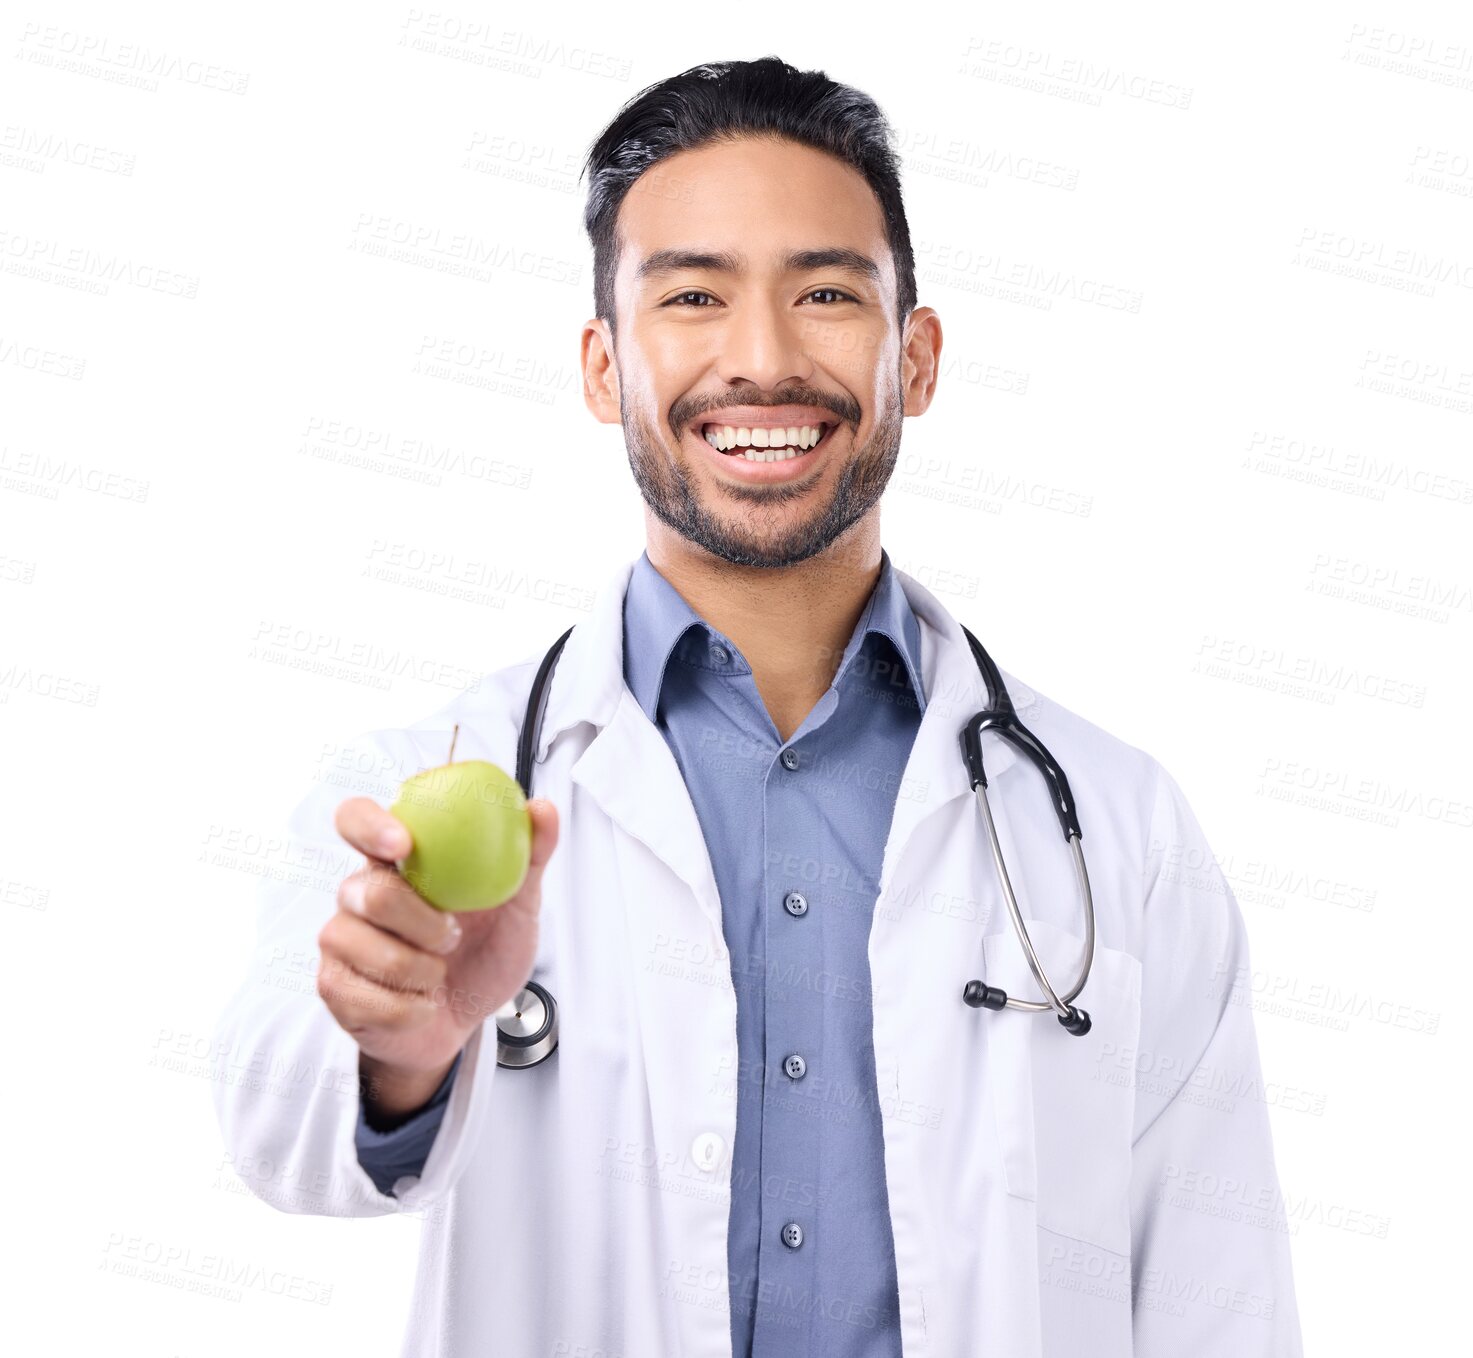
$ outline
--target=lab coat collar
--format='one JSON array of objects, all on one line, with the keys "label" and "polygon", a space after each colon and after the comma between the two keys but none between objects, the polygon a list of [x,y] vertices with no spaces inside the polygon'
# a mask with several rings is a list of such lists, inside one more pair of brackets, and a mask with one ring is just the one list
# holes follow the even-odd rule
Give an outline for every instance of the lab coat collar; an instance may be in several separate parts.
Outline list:
[{"label": "lab coat collar", "polygon": [[[625,640],[622,633],[625,596],[637,557],[616,565],[595,598],[591,614],[574,628],[558,659],[536,753],[538,764],[545,760],[553,740],[582,721],[605,729],[625,693],[633,700],[625,681]],[[921,667],[926,703],[916,743],[937,754],[941,734],[957,744],[956,768],[937,788],[939,800],[948,800],[960,789],[971,792],[960,752],[959,733],[967,719],[987,704],[987,689],[958,622],[923,584],[898,567],[892,567],[921,627]],[[1016,757],[1007,741],[987,741],[987,779],[1006,768]],[[1003,680],[1024,723],[1037,697],[1003,669]],[[926,729],[932,706],[940,708],[931,724],[937,731]]]},{"label": "lab coat collar", "polygon": [[633,567],[633,559],[618,564],[596,596],[590,615],[576,624],[558,656],[547,701],[535,761],[544,763],[550,746],[560,735],[583,721],[602,729],[608,725],[623,692],[627,692],[623,674],[622,610],[624,596]]},{"label": "lab coat collar", "polygon": [[[925,684],[926,704],[896,801],[879,883],[881,895],[888,887],[910,837],[926,818],[958,797],[973,795],[960,734],[972,716],[989,705],[987,687],[960,624],[935,596],[914,577],[897,569],[897,577],[921,627],[921,662]],[[1018,757],[1011,743],[993,736],[984,743],[984,763],[989,785],[1016,763]],[[999,665],[999,670],[1021,720],[1029,724],[1038,697]],[[975,626],[980,641],[987,644]]]},{"label": "lab coat collar", "polygon": [[[623,659],[623,601],[636,560],[631,558],[615,567],[596,599],[590,616],[575,626],[557,661],[537,753],[541,763],[558,736],[585,721],[598,731],[572,768],[573,780],[587,787],[610,815],[653,850],[687,882],[719,929],[721,908],[709,856],[695,810],[669,747],[625,684]],[[930,815],[959,796],[972,795],[959,734],[971,716],[987,704],[986,687],[959,624],[933,594],[908,573],[896,568],[896,576],[921,626],[921,662],[926,703],[898,795],[879,883],[883,893],[912,833]],[[1009,743],[992,737],[984,747],[989,783],[1015,763],[1017,757]],[[1037,697],[1003,670],[1003,679],[1025,724]]]}]

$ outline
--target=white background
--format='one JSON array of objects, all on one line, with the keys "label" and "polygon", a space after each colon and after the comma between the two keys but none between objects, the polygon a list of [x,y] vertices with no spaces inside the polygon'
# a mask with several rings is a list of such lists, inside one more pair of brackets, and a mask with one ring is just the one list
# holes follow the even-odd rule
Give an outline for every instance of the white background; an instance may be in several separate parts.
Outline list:
[{"label": "white background", "polygon": [[[591,252],[581,228],[583,152],[624,101],[650,83],[702,61],[776,54],[872,93],[899,134],[921,300],[941,313],[944,371],[931,412],[911,421],[883,510],[885,546],[1028,684],[1163,761],[1192,800],[1248,920],[1254,999],[1308,1353],[1406,1351],[1464,1320],[1467,1053],[1458,1019],[1469,943],[1468,655],[1473,619],[1473,17],[1455,4],[1095,8],[861,9],[628,7],[32,5],[9,10],[0,30],[0,917],[5,935],[7,1257],[24,1278],[0,1312],[10,1351],[204,1356],[395,1351],[416,1261],[418,1220],[289,1218],[248,1195],[226,1165],[205,1079],[150,1064],[162,1045],[203,1041],[244,968],[271,846],[329,744],[420,719],[469,681],[548,645],[643,542],[643,517],[618,428],[596,424],[580,400],[578,330],[592,312]],[[236,1301],[188,1292],[192,1260],[214,1253],[333,1289],[325,1306],[247,1286]],[[112,1262],[136,1250],[177,1259],[159,1282],[113,1272]]]}]

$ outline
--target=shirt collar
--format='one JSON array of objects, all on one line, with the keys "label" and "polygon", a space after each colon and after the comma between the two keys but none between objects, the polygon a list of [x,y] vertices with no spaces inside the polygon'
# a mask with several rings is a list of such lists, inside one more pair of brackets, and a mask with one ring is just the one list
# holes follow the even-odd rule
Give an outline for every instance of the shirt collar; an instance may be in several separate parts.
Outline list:
[{"label": "shirt collar", "polygon": [[[725,673],[747,672],[736,645],[697,614],[685,599],[655,567],[644,550],[634,564],[624,598],[624,672],[627,685],[651,722],[656,724],[660,692],[670,660],[678,652],[688,660],[715,643],[727,647],[734,663],[722,668]],[[898,579],[887,552],[882,547],[880,575],[845,649],[837,674],[845,675],[855,655],[872,633],[888,638],[902,659],[918,709],[925,710],[925,695],[922,681],[920,625]],[[687,637],[694,627],[698,635]]]}]

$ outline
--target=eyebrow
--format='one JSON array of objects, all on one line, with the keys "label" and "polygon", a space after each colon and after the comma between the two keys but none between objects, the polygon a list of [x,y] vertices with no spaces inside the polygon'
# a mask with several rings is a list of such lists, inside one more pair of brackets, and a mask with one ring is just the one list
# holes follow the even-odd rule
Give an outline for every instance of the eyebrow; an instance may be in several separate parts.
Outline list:
[{"label": "eyebrow", "polygon": [[[731,251],[709,251],[671,248],[656,251],[640,262],[635,273],[635,282],[683,271],[704,271],[737,274],[744,272],[747,261],[743,253]],[[823,269],[836,269],[860,276],[877,287],[881,285],[882,274],[878,264],[862,252],[844,247],[791,250],[780,257],[778,263],[783,273],[808,272]]]}]

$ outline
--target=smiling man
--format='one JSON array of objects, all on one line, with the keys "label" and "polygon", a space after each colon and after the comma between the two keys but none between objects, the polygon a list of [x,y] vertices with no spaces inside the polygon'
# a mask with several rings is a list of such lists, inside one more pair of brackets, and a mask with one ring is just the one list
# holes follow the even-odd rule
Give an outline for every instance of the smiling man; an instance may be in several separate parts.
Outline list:
[{"label": "smiling man", "polygon": [[[1179,786],[1155,760],[1001,672],[1018,714],[1069,775],[1055,806],[1015,745],[988,735],[984,780],[962,748],[969,718],[999,704],[960,623],[881,547],[880,501],[898,457],[904,417],[928,410],[943,339],[936,312],[917,304],[912,252],[888,127],[872,99],[825,76],[768,59],[698,66],[638,93],[591,147],[588,165],[596,313],[581,333],[585,404],[598,420],[620,425],[645,510],[646,550],[616,570],[589,617],[570,629],[540,719],[525,707],[543,668],[539,651],[407,729],[365,736],[362,766],[389,770],[383,797],[344,800],[326,777],[292,816],[301,852],[329,855],[339,834],[367,860],[335,893],[266,883],[257,968],[223,1018],[216,1045],[357,1079],[262,1094],[221,1074],[216,1099],[235,1162],[284,1166],[281,1176],[242,1175],[256,1193],[284,1210],[328,1215],[426,1211],[406,1353],[851,1358],[1295,1357],[1301,1341],[1252,1019],[1237,990],[1249,964],[1243,919]],[[442,760],[449,731],[460,730],[460,754],[513,768],[528,721],[536,784],[532,867],[516,898],[449,922],[393,871],[408,834],[383,808],[401,777]],[[559,1006],[557,1046],[533,1064],[497,1048],[526,1022],[533,982]],[[1088,961],[1087,979],[1050,1005],[1014,925],[982,816],[999,838],[1037,959],[1061,991]],[[278,959],[311,953],[314,933],[322,964],[312,1006],[280,985]],[[1085,833],[1094,915],[1087,913],[1061,828],[1075,813]],[[1219,1212],[1223,1184],[1239,1185],[1263,1211]]]},{"label": "smiling man", "polygon": [[[583,356],[588,405],[601,420],[622,423],[633,473],[645,500],[648,560],[706,622],[735,641],[784,740],[835,679],[835,664],[881,574],[879,503],[899,454],[902,418],[925,411],[933,393],[942,333],[934,311],[913,303],[913,272],[897,273],[884,210],[864,174],[828,153],[769,133],[674,152],[661,162],[662,179],[674,192],[629,191],[615,217],[604,218],[613,187],[606,172],[595,172],[589,226],[611,280],[606,311],[584,329]],[[896,232],[905,230],[898,196],[890,203]],[[761,71],[727,78],[760,83]],[[617,122],[605,139],[624,136]]]}]

